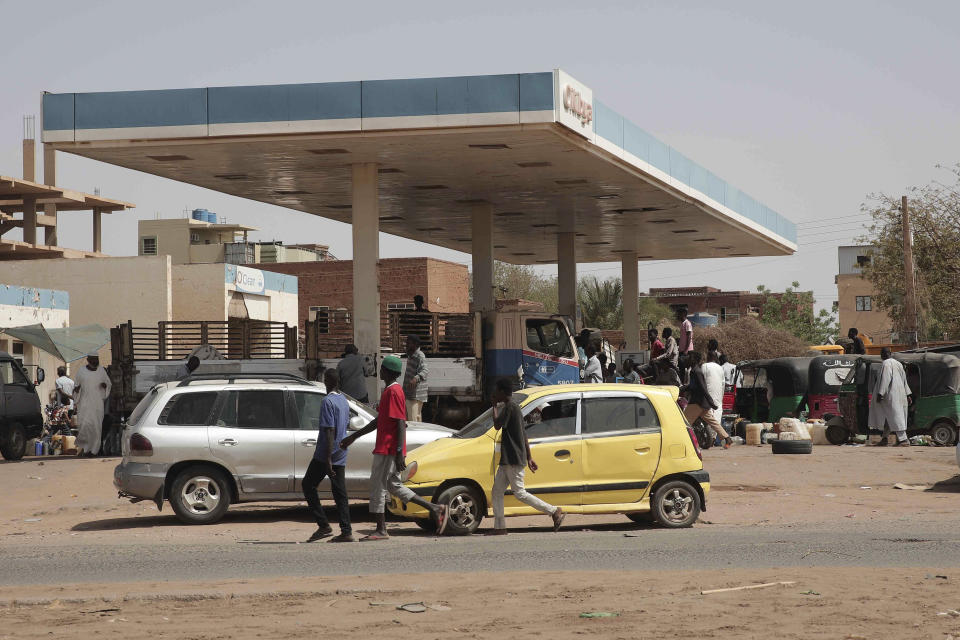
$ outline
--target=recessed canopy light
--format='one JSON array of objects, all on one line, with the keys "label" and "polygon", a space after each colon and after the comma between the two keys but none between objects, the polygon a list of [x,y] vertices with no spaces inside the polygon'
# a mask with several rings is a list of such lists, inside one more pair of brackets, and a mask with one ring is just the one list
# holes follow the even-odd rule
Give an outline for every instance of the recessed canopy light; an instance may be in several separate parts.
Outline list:
[{"label": "recessed canopy light", "polygon": [[610,242],[606,241],[592,241],[584,243],[587,245],[607,245],[611,244]]},{"label": "recessed canopy light", "polygon": [[650,220],[649,223],[654,224],[667,224],[674,223],[677,221],[674,219],[661,219],[657,220]]},{"label": "recessed canopy light", "polygon": [[416,230],[423,232],[428,232],[441,231],[445,228],[441,227],[429,227],[425,228],[419,228]]},{"label": "recessed canopy light", "polygon": [[592,197],[595,199],[601,200],[618,198],[620,194],[599,194]]},{"label": "recessed canopy light", "polygon": [[638,259],[651,259],[655,256],[649,255],[641,255],[643,256],[638,256]]},{"label": "recessed canopy light", "polygon": [[148,155],[147,157],[157,161],[166,162],[188,160],[192,159],[190,157],[183,155],[172,154],[174,155]]},{"label": "recessed canopy light", "polygon": [[728,254],[732,257],[741,257],[748,256],[751,254],[747,253],[731,253],[733,254]]},{"label": "recessed canopy light", "polygon": [[213,177],[226,180],[243,180],[248,178],[247,174],[238,173],[234,174],[218,174]]},{"label": "recessed canopy light", "polygon": [[309,194],[309,192],[302,190],[275,190],[274,194],[275,193],[279,195],[300,195]]},{"label": "recessed canopy light", "polygon": [[487,200],[479,198],[473,199],[461,199],[453,201],[459,204],[480,204],[488,202]]},{"label": "recessed canopy light", "polygon": [[538,260],[535,262],[539,263],[546,264],[551,264],[555,262],[555,260],[551,260],[547,259],[549,260]]},{"label": "recessed canopy light", "polygon": [[494,245],[494,248],[499,249],[503,249],[507,248],[506,245]]},{"label": "recessed canopy light", "polygon": [[531,256],[536,255],[532,252],[515,252],[517,253],[513,253],[510,255],[517,256]]},{"label": "recessed canopy light", "polygon": [[[326,208],[338,210],[344,210],[351,209],[353,205],[337,204],[335,205],[325,205]],[[382,217],[381,220],[383,219]]]},{"label": "recessed canopy light", "polygon": [[405,218],[395,215],[390,215],[386,216],[382,216],[378,218],[382,222],[390,222],[402,220]]},{"label": "recessed canopy light", "polygon": [[491,144],[469,144],[468,146],[469,148],[490,150],[501,149],[507,149],[511,148],[506,144],[498,143]]},{"label": "recessed canopy light", "polygon": [[614,211],[621,214],[628,213],[632,213],[651,212],[660,211],[663,209],[656,207],[640,207],[638,208],[629,208],[615,209]]},{"label": "recessed canopy light", "polygon": [[403,173],[400,169],[394,168],[382,168],[378,169],[378,174],[388,174]]},{"label": "recessed canopy light", "polygon": [[731,246],[717,246],[716,249],[723,250],[730,250],[734,248]]},{"label": "recessed canopy light", "polygon": [[469,242],[473,239],[469,238],[455,238],[454,241],[459,242]]},{"label": "recessed canopy light", "polygon": [[706,238],[704,239],[698,239],[692,240],[695,242],[711,242],[716,240],[716,238]]},{"label": "recessed canopy light", "polygon": [[552,166],[552,163],[547,161],[540,161],[536,162],[523,162],[517,163],[517,166],[524,168],[534,168],[547,167]]},{"label": "recessed canopy light", "polygon": [[586,237],[586,234],[582,233],[577,233],[576,232],[575,237]]},{"label": "recessed canopy light", "polygon": [[440,190],[449,188],[445,185],[433,184],[435,185],[418,185],[414,186],[414,189],[421,190]]},{"label": "recessed canopy light", "polygon": [[559,227],[559,225],[554,223],[539,223],[541,224],[536,224],[530,225],[534,228],[544,228]]},{"label": "recessed canopy light", "polygon": [[681,229],[679,230],[672,230],[672,233],[679,234],[697,233],[697,230],[693,229]]},{"label": "recessed canopy light", "polygon": [[499,212],[495,214],[498,217],[513,217],[522,216],[525,214],[522,212],[514,212],[508,211],[506,212]]},{"label": "recessed canopy light", "polygon": [[328,149],[312,149],[308,150],[310,153],[318,155],[331,155],[346,154],[350,152],[346,149],[338,148],[330,148]]},{"label": "recessed canopy light", "polygon": [[556,180],[555,183],[563,186],[570,185],[587,184],[588,181],[585,179],[566,179],[562,180]]}]

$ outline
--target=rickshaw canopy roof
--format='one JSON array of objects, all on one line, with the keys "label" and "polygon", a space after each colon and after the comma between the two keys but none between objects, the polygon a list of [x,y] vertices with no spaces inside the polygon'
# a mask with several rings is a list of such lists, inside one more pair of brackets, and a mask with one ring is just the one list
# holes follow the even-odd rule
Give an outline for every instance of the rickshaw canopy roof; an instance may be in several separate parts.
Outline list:
[{"label": "rickshaw canopy roof", "polygon": [[772,359],[748,361],[739,364],[740,370],[761,369],[765,370],[768,379],[772,384],[774,396],[798,396],[807,393],[811,357],[785,357]]},{"label": "rickshaw canopy roof", "polygon": [[849,372],[857,364],[858,356],[846,354],[816,356],[810,359],[808,370],[808,388],[811,393],[832,395],[837,393],[844,379]]},{"label": "rickshaw canopy roof", "polygon": [[922,396],[933,396],[955,394],[960,393],[960,358],[954,355],[937,353],[897,353],[893,357],[905,365],[913,365],[918,367],[920,373],[921,389],[912,389],[913,393],[918,393]]}]

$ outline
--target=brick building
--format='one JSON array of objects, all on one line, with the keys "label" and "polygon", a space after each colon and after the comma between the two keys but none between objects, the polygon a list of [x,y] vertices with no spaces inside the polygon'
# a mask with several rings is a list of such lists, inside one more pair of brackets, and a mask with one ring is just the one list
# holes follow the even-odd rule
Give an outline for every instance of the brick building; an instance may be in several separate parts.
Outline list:
[{"label": "brick building", "polygon": [[[425,257],[381,259],[379,264],[380,301],[382,313],[400,309],[412,309],[414,295],[423,295],[428,311],[451,313],[469,312],[469,273],[465,265]],[[293,275],[298,278],[299,292],[299,326],[302,332],[309,318],[329,319],[331,324],[348,325],[352,315],[353,299],[353,263],[348,260],[289,263],[271,263],[267,265],[250,265],[256,267],[261,266],[271,271]],[[343,325],[342,329],[346,332],[348,327]]]},{"label": "brick building", "polygon": [[[658,303],[668,306],[675,311],[684,308],[691,314],[701,312],[716,315],[720,323],[736,321],[749,315],[758,316],[762,314],[764,297],[763,295],[746,291],[725,291],[712,287],[651,288],[647,294],[641,297],[654,298]],[[773,296],[779,298],[784,294],[774,293]]]}]

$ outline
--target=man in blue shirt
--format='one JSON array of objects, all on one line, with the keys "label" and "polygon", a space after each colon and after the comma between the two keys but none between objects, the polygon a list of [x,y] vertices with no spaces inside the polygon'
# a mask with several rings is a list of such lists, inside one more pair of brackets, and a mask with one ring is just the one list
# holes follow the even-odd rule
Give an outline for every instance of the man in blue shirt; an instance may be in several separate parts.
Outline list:
[{"label": "man in blue shirt", "polygon": [[302,489],[310,510],[316,521],[318,528],[306,542],[314,542],[332,535],[333,531],[321,505],[317,488],[320,482],[328,475],[338,513],[341,533],[329,541],[334,542],[353,542],[348,499],[345,484],[345,469],[347,454],[339,445],[346,435],[350,418],[350,409],[346,399],[339,389],[339,377],[335,369],[326,369],[324,376],[324,383],[328,393],[321,405],[318,436],[314,455],[302,481]]}]

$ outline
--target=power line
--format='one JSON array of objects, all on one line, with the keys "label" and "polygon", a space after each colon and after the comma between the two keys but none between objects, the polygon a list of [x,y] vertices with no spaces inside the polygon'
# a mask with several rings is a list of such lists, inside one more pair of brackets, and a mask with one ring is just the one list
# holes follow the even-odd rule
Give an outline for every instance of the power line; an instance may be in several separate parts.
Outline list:
[{"label": "power line", "polygon": [[798,227],[807,225],[818,224],[823,221],[836,220],[840,220],[852,218],[872,218],[871,214],[860,213],[858,214],[853,214],[845,216],[832,216],[821,219],[810,219],[803,221],[798,221],[795,223]]}]

